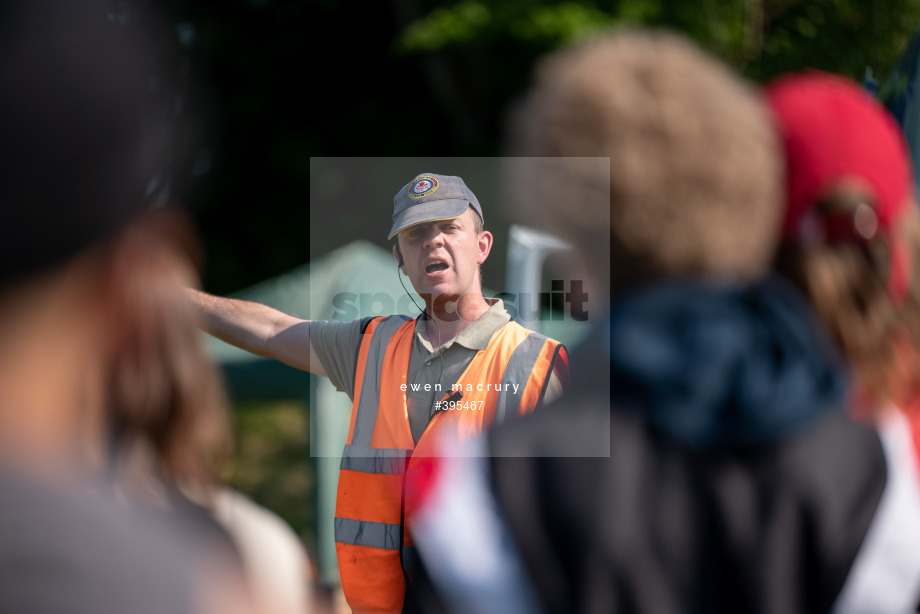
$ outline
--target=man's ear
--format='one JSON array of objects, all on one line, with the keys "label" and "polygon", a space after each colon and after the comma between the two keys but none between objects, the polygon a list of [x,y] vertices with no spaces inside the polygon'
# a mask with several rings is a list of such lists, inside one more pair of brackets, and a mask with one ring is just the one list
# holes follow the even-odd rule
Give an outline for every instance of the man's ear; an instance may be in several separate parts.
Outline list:
[{"label": "man's ear", "polygon": [[401,268],[404,264],[403,258],[398,242],[393,244],[393,252],[397,262],[397,267]]},{"label": "man's ear", "polygon": [[490,252],[493,242],[493,236],[491,232],[487,231],[482,231],[478,237],[478,245],[479,251],[477,259],[477,263],[480,264],[484,263]]}]

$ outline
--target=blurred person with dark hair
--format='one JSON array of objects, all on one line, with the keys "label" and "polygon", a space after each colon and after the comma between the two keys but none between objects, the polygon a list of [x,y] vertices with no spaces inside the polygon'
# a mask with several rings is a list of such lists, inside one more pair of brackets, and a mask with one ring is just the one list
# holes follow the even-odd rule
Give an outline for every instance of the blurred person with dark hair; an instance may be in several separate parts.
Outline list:
[{"label": "blurred person with dark hair", "polygon": [[[306,551],[297,535],[280,517],[224,484],[220,474],[225,465],[232,443],[224,388],[215,364],[207,356],[192,305],[186,300],[186,287],[200,285],[192,260],[184,256],[195,243],[191,231],[172,216],[152,214],[143,229],[128,229],[109,259],[115,263],[130,263],[131,268],[122,270],[121,288],[113,312],[115,318],[126,320],[126,332],[115,351],[114,367],[109,374],[108,405],[111,423],[111,466],[118,490],[132,500],[145,501],[166,510],[183,510],[213,519],[227,532],[240,556],[246,582],[264,611],[276,614],[302,614],[310,610],[312,576]],[[152,230],[158,227],[164,236],[183,237],[185,249],[177,252],[166,241],[152,240]]]},{"label": "blurred person with dark hair", "polygon": [[[450,457],[431,466],[413,512],[414,537],[434,588],[424,605],[435,612],[727,612],[772,613],[844,611],[902,612],[916,606],[920,575],[920,548],[897,551],[888,569],[899,582],[889,600],[863,610],[849,609],[855,602],[838,601],[878,520],[893,519],[895,529],[920,516],[917,497],[891,501],[902,480],[876,430],[850,420],[845,411],[848,380],[845,365],[806,301],[788,282],[767,273],[779,238],[783,158],[766,106],[754,90],[724,65],[676,34],[627,30],[608,34],[555,54],[539,65],[536,82],[512,120],[512,153],[537,157],[525,165],[528,213],[581,247],[590,274],[591,246],[608,239],[611,246],[611,293],[607,325],[572,354],[572,387],[556,404],[463,446],[449,443]],[[576,156],[609,156],[609,174],[587,172]],[[610,194],[601,208],[596,193]]]},{"label": "blurred person with dark hair", "polygon": [[920,229],[908,146],[893,116],[856,84],[841,75],[813,71],[780,76],[765,86],[765,96],[784,146],[786,165],[786,207],[775,267],[806,295],[852,368],[854,377],[851,414],[878,423],[887,454],[893,461],[886,492],[890,514],[876,517],[839,605],[854,611],[892,611],[894,604],[917,606],[919,563],[907,568],[899,566],[920,548],[920,527],[913,516],[897,521],[897,498],[918,500],[920,484],[920,419],[917,414],[920,402]]},{"label": "blurred person with dark hair", "polygon": [[[134,302],[134,289],[152,283],[151,293],[163,291],[162,278],[192,269],[190,252],[194,242],[185,213],[170,205],[166,187],[177,183],[179,119],[170,82],[169,32],[142,3],[36,0],[13,0],[0,4],[0,173],[3,187],[2,238],[0,242],[0,565],[0,611],[39,613],[242,613],[255,611],[241,582],[237,557],[217,525],[183,507],[165,515],[138,497],[120,497],[112,488],[113,446],[132,424],[150,419],[168,399],[146,348],[154,336],[171,332],[170,313],[158,306],[148,309]],[[163,430],[158,431],[171,468],[187,462],[203,473],[210,460],[189,449],[190,439],[216,441],[223,436],[210,418],[200,421],[203,431],[184,441]],[[132,414],[112,428],[113,405]],[[214,383],[204,382],[203,396],[212,394]]]}]

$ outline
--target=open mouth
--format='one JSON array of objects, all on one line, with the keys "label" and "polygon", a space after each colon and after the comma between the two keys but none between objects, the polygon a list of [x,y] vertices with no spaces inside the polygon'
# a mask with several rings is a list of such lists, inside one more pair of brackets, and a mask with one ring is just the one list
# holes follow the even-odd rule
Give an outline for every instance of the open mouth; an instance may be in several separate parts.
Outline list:
[{"label": "open mouth", "polygon": [[436,260],[427,265],[425,269],[426,273],[433,273],[442,271],[447,269],[448,265],[442,261]]}]

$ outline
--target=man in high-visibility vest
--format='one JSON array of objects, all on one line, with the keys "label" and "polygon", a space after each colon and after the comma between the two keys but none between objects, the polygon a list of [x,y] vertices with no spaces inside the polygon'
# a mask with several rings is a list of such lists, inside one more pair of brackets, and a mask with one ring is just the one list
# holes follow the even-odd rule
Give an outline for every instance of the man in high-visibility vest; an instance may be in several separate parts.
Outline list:
[{"label": "man in high-visibility vest", "polygon": [[483,213],[477,198],[460,177],[423,172],[402,188],[394,197],[393,225],[389,233],[397,266],[426,303],[422,314],[414,320],[401,316],[366,318],[349,322],[304,321],[261,304],[215,296],[191,289],[190,296],[204,317],[203,329],[233,345],[330,379],[333,384],[353,398],[352,415],[339,477],[335,524],[336,545],[345,598],[355,612],[401,612],[414,549],[404,521],[406,505],[405,477],[422,458],[436,454],[434,447],[443,434],[465,439],[509,418],[529,413],[543,403],[560,395],[567,372],[567,357],[562,344],[514,323],[500,300],[483,297],[479,269],[490,253],[494,236],[483,228]]}]

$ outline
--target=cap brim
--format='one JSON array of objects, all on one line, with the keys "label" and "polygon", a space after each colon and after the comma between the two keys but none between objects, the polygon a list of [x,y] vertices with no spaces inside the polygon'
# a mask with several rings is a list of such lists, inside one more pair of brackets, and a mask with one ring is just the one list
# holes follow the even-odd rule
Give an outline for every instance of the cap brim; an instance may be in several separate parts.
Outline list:
[{"label": "cap brim", "polygon": [[388,241],[401,231],[418,224],[429,222],[459,218],[469,208],[470,204],[468,200],[440,200],[416,205],[403,213],[395,220],[388,237]]}]

